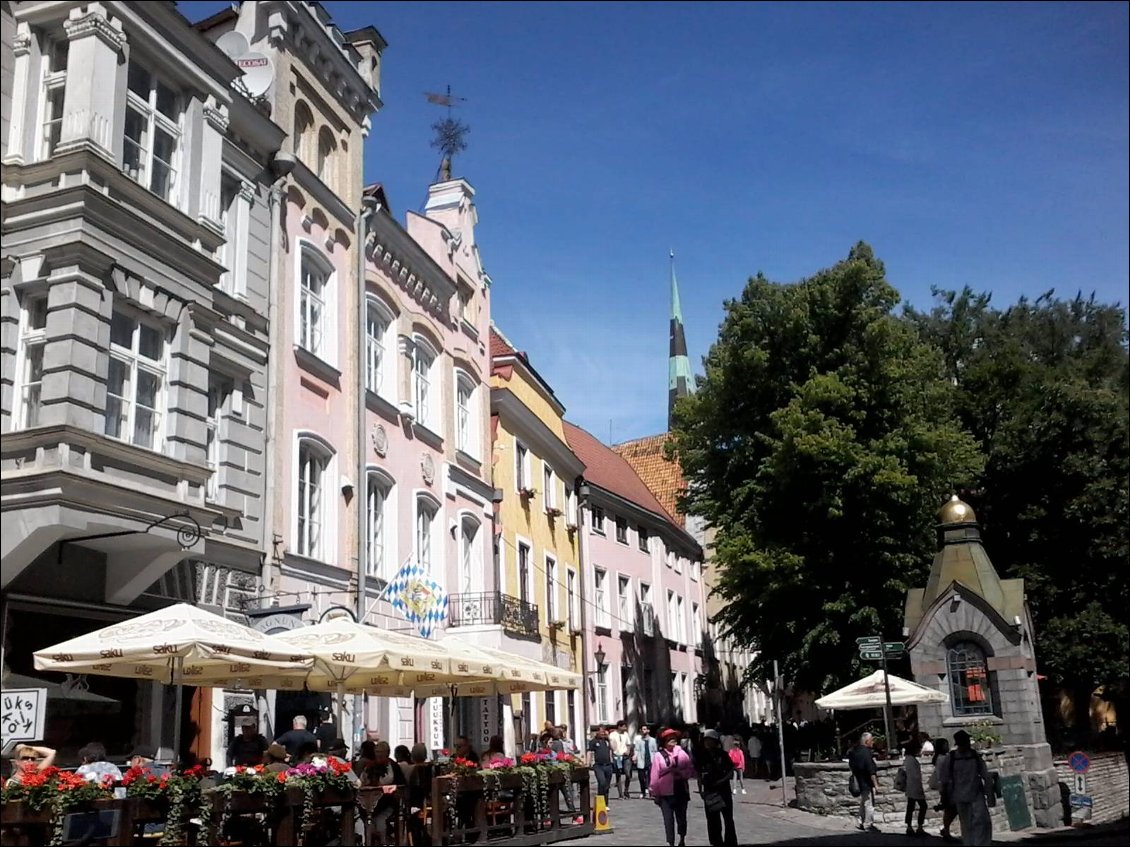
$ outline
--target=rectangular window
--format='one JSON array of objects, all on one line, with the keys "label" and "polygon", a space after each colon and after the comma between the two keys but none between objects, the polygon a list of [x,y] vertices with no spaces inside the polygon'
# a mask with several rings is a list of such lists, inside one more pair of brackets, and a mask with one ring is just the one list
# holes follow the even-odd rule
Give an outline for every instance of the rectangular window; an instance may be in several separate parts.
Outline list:
[{"label": "rectangular window", "polygon": [[556,496],[556,481],[554,472],[548,463],[543,463],[543,495],[544,507],[547,513],[556,513],[557,509]]},{"label": "rectangular window", "polygon": [[673,591],[668,589],[666,607],[667,623],[665,637],[670,640],[677,640],[677,615],[676,610],[675,595]]},{"label": "rectangular window", "polygon": [[325,333],[327,319],[326,304],[329,275],[308,251],[303,251],[301,258],[299,304],[299,345],[311,353],[324,359]]},{"label": "rectangular window", "polygon": [[615,532],[616,542],[627,545],[628,541],[628,523],[626,518],[620,517],[616,517],[615,521],[616,527]]},{"label": "rectangular window", "polygon": [[52,156],[61,139],[66,77],[69,43],[65,36],[55,38],[43,38],[41,129],[39,159],[46,159]]},{"label": "rectangular window", "polygon": [[160,450],[162,445],[161,431],[165,399],[165,385],[167,368],[165,335],[163,331],[115,309],[112,317],[105,417],[105,435],[146,448]]},{"label": "rectangular window", "polygon": [[128,72],[128,92],[123,149],[123,164],[128,175],[164,199],[176,205],[178,150],[181,138],[179,97],[176,92],[135,61],[131,61]]},{"label": "rectangular window", "polygon": [[594,505],[590,507],[591,521],[593,532],[603,535],[605,534],[604,525],[604,511],[602,507]]},{"label": "rectangular window", "polygon": [[649,552],[649,537],[648,530],[642,526],[637,526],[637,531],[638,549],[646,553]]},{"label": "rectangular window", "polygon": [[302,442],[299,446],[297,536],[298,554],[313,559],[323,559],[323,529],[325,525],[325,504],[323,496],[325,488],[325,479],[328,461],[325,455],[308,442]]},{"label": "rectangular window", "polygon": [[630,584],[630,578],[622,575],[618,577],[618,614],[619,620],[618,627],[620,630],[631,631],[634,620]]},{"label": "rectangular window", "polygon": [[367,390],[380,395],[384,389],[386,356],[385,341],[390,325],[388,318],[381,308],[371,301],[367,306],[366,325],[366,386]]},{"label": "rectangular window", "polygon": [[206,500],[214,502],[218,500],[220,481],[222,424],[225,406],[232,391],[232,382],[216,374],[209,374],[208,413],[206,420],[206,459],[208,467],[212,472],[206,486]]},{"label": "rectangular window", "polygon": [[236,259],[240,249],[247,249],[239,244],[239,212],[237,204],[241,201],[241,183],[227,174],[223,174],[221,180],[220,207],[220,221],[224,230],[224,243],[217,249],[216,260],[226,268],[220,279],[220,289],[233,296],[236,292]]},{"label": "rectangular window", "polygon": [[610,626],[610,618],[607,571],[597,567],[594,571],[594,583],[595,589],[594,593],[596,609],[596,624],[606,628]]},{"label": "rectangular window", "polygon": [[566,486],[565,491],[566,517],[567,524],[571,527],[577,527],[577,503],[575,491],[571,486]]},{"label": "rectangular window", "polygon": [[459,372],[456,377],[456,431],[457,449],[471,456],[479,456],[477,420],[475,416],[475,386],[469,377]]},{"label": "rectangular window", "polygon": [[516,460],[515,464],[516,486],[519,491],[527,491],[531,488],[530,481],[530,462],[528,449],[521,442],[516,442],[516,448],[515,452]]},{"label": "rectangular window", "polygon": [[19,389],[19,423],[22,428],[31,428],[39,425],[42,396],[43,368],[46,343],[47,295],[25,296],[21,315],[19,352],[20,356]]},{"label": "rectangular window", "polygon": [[694,647],[698,648],[702,646],[702,621],[700,607],[697,603],[692,602],[692,642]]},{"label": "rectangular window", "polygon": [[597,717],[601,722],[609,720],[608,691],[608,668],[605,664],[597,669],[597,682],[596,686],[597,702]]},{"label": "rectangular window", "polygon": [[384,481],[374,474],[369,474],[367,488],[366,521],[366,572],[369,576],[382,577],[387,574],[388,554],[388,535],[386,527],[386,513],[390,488]]},{"label": "rectangular window", "polygon": [[680,574],[683,572],[683,560],[684,562],[683,556],[675,555],[673,565],[675,573]]},{"label": "rectangular window", "polygon": [[518,547],[518,559],[519,597],[522,602],[528,604],[532,602],[530,594],[530,548],[527,544],[519,542]]},{"label": "rectangular window", "polygon": [[546,596],[546,619],[549,624],[559,620],[557,599],[558,585],[557,563],[553,558],[546,556],[546,580],[545,584]]},{"label": "rectangular window", "polygon": [[416,422],[423,427],[435,429],[432,412],[432,397],[431,380],[432,368],[435,361],[435,355],[429,347],[418,341],[414,346],[414,377]]},{"label": "rectangular window", "polygon": [[676,625],[677,641],[682,644],[687,643],[686,621],[684,600],[682,596],[676,596]]},{"label": "rectangular window", "polygon": [[557,726],[557,693],[551,691],[545,693],[545,721],[554,726]]},{"label": "rectangular window", "polygon": [[434,522],[437,514],[436,508],[428,501],[419,498],[417,505],[416,536],[417,563],[427,574],[435,574],[432,538]]},{"label": "rectangular window", "polygon": [[568,627],[571,633],[580,629],[579,598],[577,591],[577,573],[575,569],[568,568],[566,578],[567,582],[566,587],[567,591],[568,615]]}]

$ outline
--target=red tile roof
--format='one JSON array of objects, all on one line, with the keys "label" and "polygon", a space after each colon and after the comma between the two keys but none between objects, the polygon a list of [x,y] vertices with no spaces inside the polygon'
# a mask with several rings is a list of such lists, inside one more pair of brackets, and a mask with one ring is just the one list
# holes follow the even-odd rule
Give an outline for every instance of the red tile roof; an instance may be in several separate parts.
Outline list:
[{"label": "red tile roof", "polygon": [[647,486],[668,513],[674,516],[683,517],[678,508],[678,498],[685,492],[686,485],[678,460],[665,458],[665,445],[669,438],[667,432],[614,445],[611,449],[624,459]]},{"label": "red tile roof", "polygon": [[682,522],[673,517],[673,513],[667,510],[626,460],[586,431],[565,420],[564,425],[567,443],[586,466],[585,479],[643,508],[669,520],[682,530]]},{"label": "red tile roof", "polygon": [[490,354],[492,359],[498,357],[515,355],[517,352],[503,336],[498,332],[496,328],[492,325],[490,329]]}]

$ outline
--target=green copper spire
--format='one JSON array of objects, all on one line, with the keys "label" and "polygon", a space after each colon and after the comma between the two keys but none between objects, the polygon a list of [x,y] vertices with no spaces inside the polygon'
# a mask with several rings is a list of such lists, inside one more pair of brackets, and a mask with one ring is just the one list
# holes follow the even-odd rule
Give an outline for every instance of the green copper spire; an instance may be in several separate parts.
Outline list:
[{"label": "green copper spire", "polygon": [[677,398],[687,396],[695,392],[696,386],[687,353],[682,314],[674,263],[674,250],[670,251],[671,315],[669,335],[669,392],[668,429],[671,428],[674,405]]}]

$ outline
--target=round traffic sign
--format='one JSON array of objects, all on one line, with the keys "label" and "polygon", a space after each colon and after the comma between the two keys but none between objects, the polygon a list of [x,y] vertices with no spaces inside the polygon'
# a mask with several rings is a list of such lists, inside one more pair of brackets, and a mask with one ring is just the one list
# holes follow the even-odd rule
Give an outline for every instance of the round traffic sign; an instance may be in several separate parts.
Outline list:
[{"label": "round traffic sign", "polygon": [[1089,756],[1084,752],[1078,751],[1071,754],[1069,758],[1069,766],[1074,773],[1084,774],[1088,772],[1090,765],[1090,761]]}]

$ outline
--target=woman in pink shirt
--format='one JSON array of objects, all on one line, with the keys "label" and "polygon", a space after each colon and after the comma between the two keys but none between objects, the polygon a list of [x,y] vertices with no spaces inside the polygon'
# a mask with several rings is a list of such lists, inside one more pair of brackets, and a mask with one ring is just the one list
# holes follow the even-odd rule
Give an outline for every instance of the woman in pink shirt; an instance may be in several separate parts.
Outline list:
[{"label": "woman in pink shirt", "polygon": [[675,847],[676,824],[679,838],[679,847],[684,847],[687,827],[687,808],[690,796],[689,781],[695,774],[694,766],[686,752],[679,747],[680,732],[673,729],[665,729],[659,737],[660,748],[657,756],[652,760],[649,789],[654,801],[661,807],[668,846]]}]

